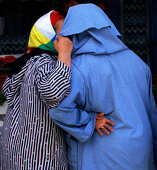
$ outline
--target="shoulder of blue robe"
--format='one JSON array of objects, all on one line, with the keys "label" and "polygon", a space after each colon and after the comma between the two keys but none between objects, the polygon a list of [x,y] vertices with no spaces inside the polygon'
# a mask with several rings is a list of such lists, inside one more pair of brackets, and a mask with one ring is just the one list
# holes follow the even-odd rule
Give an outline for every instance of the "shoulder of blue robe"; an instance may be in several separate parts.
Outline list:
[{"label": "shoulder of blue robe", "polygon": [[95,127],[95,123],[96,117],[95,119],[96,114],[93,112],[86,112],[84,108],[86,100],[85,94],[86,88],[85,89],[84,79],[81,72],[80,71],[73,63],[72,65],[72,73],[73,71],[72,78],[71,82],[72,80],[71,92],[69,96],[64,98],[64,99],[59,105],[57,108],[51,108],[49,111],[50,116],[54,121],[57,125],[58,125],[68,133],[78,140],[78,141],[85,142],[91,137],[94,131]]}]

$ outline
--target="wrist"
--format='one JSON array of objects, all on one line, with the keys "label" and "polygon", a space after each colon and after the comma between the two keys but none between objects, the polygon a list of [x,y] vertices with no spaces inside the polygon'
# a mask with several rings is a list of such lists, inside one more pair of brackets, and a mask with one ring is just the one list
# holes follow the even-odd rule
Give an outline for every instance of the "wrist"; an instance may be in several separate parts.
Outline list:
[{"label": "wrist", "polygon": [[71,52],[67,52],[63,51],[65,52],[58,52],[58,57],[64,57],[65,58],[70,57],[71,59]]},{"label": "wrist", "polygon": [[60,61],[67,65],[70,69],[71,67],[71,54],[66,54],[68,53],[64,54],[66,53],[60,53],[62,54],[58,54],[58,61]]}]

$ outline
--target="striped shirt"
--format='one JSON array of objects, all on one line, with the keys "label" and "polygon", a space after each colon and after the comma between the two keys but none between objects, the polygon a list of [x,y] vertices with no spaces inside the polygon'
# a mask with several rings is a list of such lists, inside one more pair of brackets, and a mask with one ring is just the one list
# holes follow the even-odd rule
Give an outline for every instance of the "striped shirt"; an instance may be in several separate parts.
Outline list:
[{"label": "striped shirt", "polygon": [[67,156],[64,138],[63,135],[63,131],[56,125],[54,123],[50,117],[48,112],[50,108],[58,106],[62,99],[70,93],[70,87],[71,71],[63,62],[57,61],[54,57],[47,54],[42,54],[39,56],[35,56],[29,59],[26,64],[18,74],[13,75],[11,79],[7,78],[3,86],[3,94],[7,97],[8,107],[4,123],[1,142],[2,146],[1,167],[4,170],[67,170]]}]

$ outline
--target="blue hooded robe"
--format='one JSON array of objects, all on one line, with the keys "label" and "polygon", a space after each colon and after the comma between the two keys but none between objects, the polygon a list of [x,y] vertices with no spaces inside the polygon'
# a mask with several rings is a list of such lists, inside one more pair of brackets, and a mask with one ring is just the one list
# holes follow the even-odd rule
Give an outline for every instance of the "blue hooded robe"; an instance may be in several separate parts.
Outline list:
[{"label": "blue hooded robe", "polygon": [[[50,109],[50,116],[57,124],[67,132],[66,137],[68,148],[69,170],[155,170],[154,164],[153,145],[154,143],[154,152],[157,156],[156,143],[157,145],[157,110],[152,93],[151,74],[149,67],[117,37],[119,33],[113,24],[101,9],[92,4],[82,4],[70,8],[66,17],[60,34],[64,36],[69,36],[72,38],[74,45],[71,68],[72,69],[71,92],[69,96],[65,98],[57,108]],[[104,112],[106,117],[115,122],[114,132],[109,135],[100,136],[95,129],[95,117],[97,112]]]}]

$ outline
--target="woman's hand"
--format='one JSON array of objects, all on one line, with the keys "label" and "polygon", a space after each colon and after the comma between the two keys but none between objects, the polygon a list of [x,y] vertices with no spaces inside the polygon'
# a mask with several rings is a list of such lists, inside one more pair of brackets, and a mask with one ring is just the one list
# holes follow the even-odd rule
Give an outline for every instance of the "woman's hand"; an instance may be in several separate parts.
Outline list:
[{"label": "woman's hand", "polygon": [[63,35],[58,35],[57,40],[56,40],[53,42],[54,46],[58,53],[62,53],[67,54],[69,55],[70,53],[70,56],[73,48],[73,43],[69,38],[65,37],[61,36]]},{"label": "woman's hand", "polygon": [[57,40],[56,40],[53,42],[54,46],[58,53],[58,61],[60,61],[64,63],[70,68],[71,66],[71,55],[73,47],[73,43],[69,38],[61,36],[62,35],[58,35]]},{"label": "woman's hand", "polygon": [[101,137],[102,136],[103,136],[102,130],[105,134],[109,135],[111,133],[109,131],[113,132],[113,128],[110,126],[114,126],[116,124],[114,122],[104,117],[104,113],[97,113],[96,118],[95,128]]}]

